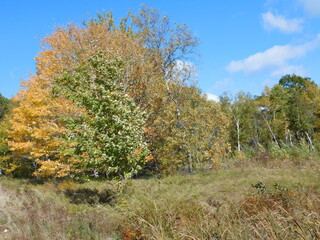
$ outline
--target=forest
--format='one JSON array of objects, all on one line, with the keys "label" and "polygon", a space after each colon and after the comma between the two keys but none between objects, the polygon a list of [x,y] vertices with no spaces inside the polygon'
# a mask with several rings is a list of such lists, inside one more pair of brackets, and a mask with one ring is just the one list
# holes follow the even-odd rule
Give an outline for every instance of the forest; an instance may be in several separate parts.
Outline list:
[{"label": "forest", "polygon": [[[113,17],[112,12],[104,12],[78,26],[73,24],[58,28],[41,41],[42,50],[36,58],[36,73],[21,84],[21,88],[14,98],[8,99],[0,95],[0,194],[4,192],[21,199],[21,216],[14,211],[4,214],[11,217],[0,217],[0,226],[6,226],[13,239],[59,239],[120,239],[317,239],[320,235],[320,192],[319,177],[320,143],[320,88],[311,78],[293,74],[283,75],[275,86],[265,86],[260,95],[253,96],[248,92],[228,93],[222,94],[218,102],[210,100],[197,85],[197,65],[199,40],[186,25],[179,25],[150,7],[144,6],[138,13],[130,13],[119,21]],[[21,231],[23,216],[36,223],[31,227]],[[213,180],[226,188],[224,197],[215,187]],[[58,217],[53,212],[59,212],[64,230],[55,231],[59,228]],[[182,195],[171,196],[178,192],[179,186],[183,186]],[[185,183],[189,181],[195,184],[192,188]],[[205,191],[205,186],[212,190],[212,194]],[[54,203],[45,205],[49,198]],[[14,192],[22,185],[24,190]],[[236,199],[232,198],[236,187]],[[80,217],[83,222],[75,222]]]}]

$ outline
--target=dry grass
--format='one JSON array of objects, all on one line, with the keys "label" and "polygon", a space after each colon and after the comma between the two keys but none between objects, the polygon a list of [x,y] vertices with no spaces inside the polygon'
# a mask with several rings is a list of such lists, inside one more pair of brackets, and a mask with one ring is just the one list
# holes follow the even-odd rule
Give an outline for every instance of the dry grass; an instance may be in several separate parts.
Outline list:
[{"label": "dry grass", "polygon": [[[159,180],[138,181],[132,182],[128,190],[136,189],[135,191],[127,193],[126,212],[130,213],[131,231],[139,233],[146,239],[318,239],[320,231],[320,185],[319,171],[310,169],[252,169],[248,170],[221,171],[204,175],[186,176],[174,176]],[[264,182],[270,190],[264,195],[251,186],[259,181]],[[282,189],[273,189],[273,183],[277,183],[288,188],[287,192]]]},{"label": "dry grass", "polygon": [[61,191],[52,184],[48,184],[40,186],[34,186],[24,183],[15,185],[16,189],[13,189],[14,185],[8,179],[1,183],[8,200],[0,211],[0,224],[8,230],[1,237],[7,237],[7,239],[24,240],[35,239],[33,240],[52,239],[60,240],[67,239],[105,239],[112,236],[113,232],[117,230],[118,222],[122,221],[121,216],[114,214],[114,210],[108,206],[97,205],[93,207],[87,204],[76,205],[69,202],[64,196]]},{"label": "dry grass", "polygon": [[[262,168],[258,169],[228,170],[182,176],[173,176],[143,180],[130,180],[119,186],[112,182],[91,182],[83,184],[65,183],[58,185],[47,183],[43,185],[33,185],[25,181],[1,178],[0,207],[0,239],[108,239],[261,239],[320,239],[320,170],[316,168],[307,168],[303,169],[293,168],[269,169]],[[69,198],[64,193],[66,189],[70,189],[72,198],[81,192],[80,202],[71,203]],[[103,197],[110,198],[110,193],[121,189],[121,193],[111,196],[112,202],[111,206]],[[90,202],[83,201],[87,196],[82,194],[88,194]]]}]

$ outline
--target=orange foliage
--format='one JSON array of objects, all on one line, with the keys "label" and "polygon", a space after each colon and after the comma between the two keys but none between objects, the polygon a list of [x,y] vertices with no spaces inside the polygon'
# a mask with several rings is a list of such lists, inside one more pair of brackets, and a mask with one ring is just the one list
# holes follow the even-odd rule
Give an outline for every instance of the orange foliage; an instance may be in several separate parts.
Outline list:
[{"label": "orange foliage", "polygon": [[9,146],[15,157],[35,159],[41,165],[45,162],[58,157],[59,153],[58,149],[61,143],[60,137],[64,136],[65,131],[64,124],[60,118],[73,108],[71,103],[67,100],[53,97],[50,91],[49,82],[37,75],[31,77],[29,81],[23,84],[27,87],[27,90],[21,90],[13,100],[20,102],[20,106],[14,109],[12,117],[10,121],[11,126],[11,130],[9,133]]}]

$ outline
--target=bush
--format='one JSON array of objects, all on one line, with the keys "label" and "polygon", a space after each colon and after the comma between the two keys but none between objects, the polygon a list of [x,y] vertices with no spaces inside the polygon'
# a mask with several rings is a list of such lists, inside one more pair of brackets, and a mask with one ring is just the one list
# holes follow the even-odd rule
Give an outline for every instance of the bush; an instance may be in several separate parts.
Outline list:
[{"label": "bush", "polygon": [[275,144],[271,144],[269,147],[269,152],[271,157],[276,160],[279,161],[279,160],[282,161],[287,160],[291,157],[290,156],[285,148],[282,148]]}]

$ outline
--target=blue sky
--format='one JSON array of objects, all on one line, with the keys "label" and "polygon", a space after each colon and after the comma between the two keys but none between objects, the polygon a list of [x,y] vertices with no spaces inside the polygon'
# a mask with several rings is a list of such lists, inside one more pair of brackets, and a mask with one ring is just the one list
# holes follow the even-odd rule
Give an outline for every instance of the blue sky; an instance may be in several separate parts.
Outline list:
[{"label": "blue sky", "polygon": [[0,93],[9,98],[13,97],[20,87],[20,81],[28,78],[29,74],[35,72],[35,57],[40,51],[40,39],[51,34],[56,27],[65,25],[70,22],[78,24],[99,12],[112,10],[116,18],[124,17],[129,9],[133,12],[137,11],[142,4],[147,4],[154,8],[158,9],[160,13],[169,15],[172,21],[187,24],[201,41],[198,51],[202,55],[197,63],[199,80],[198,84],[203,92],[217,96],[226,91],[235,93],[241,90],[257,95],[261,93],[266,85],[271,86],[278,82],[282,75],[294,73],[311,79],[320,85],[320,67],[319,63],[320,51],[320,0],[244,0],[240,1],[228,0],[221,1],[215,0],[164,0],[160,1],[150,0],[63,0],[48,1],[28,0],[1,0],[0,5],[0,50],[1,56],[0,79]]}]

